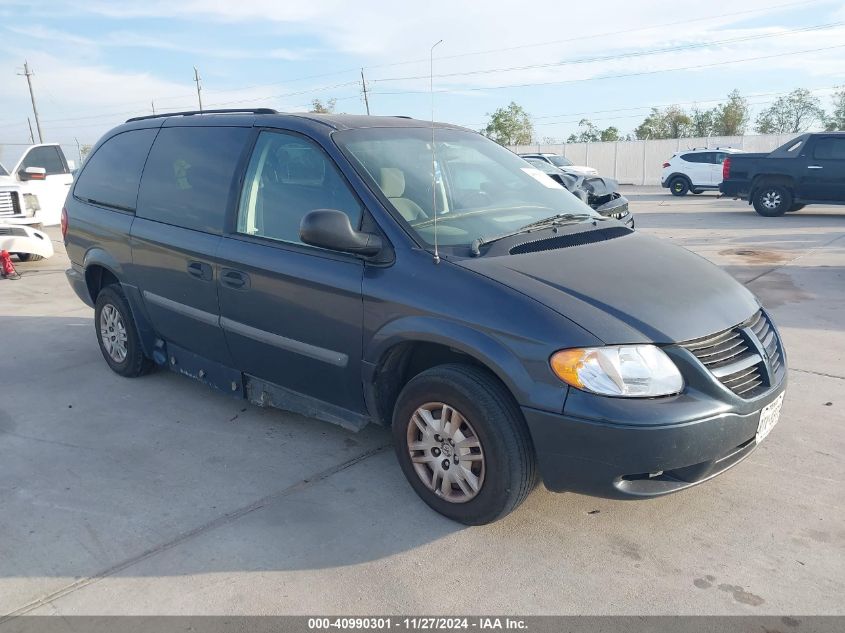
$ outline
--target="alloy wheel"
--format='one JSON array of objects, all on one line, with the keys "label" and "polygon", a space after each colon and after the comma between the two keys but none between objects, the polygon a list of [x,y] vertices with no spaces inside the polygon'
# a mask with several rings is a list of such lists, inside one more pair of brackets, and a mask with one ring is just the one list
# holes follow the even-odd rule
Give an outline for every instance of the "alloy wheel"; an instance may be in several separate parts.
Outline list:
[{"label": "alloy wheel", "polygon": [[123,362],[127,355],[127,334],[125,326],[120,313],[114,305],[110,304],[106,304],[102,309],[100,313],[100,336],[104,348],[112,360],[119,363]]},{"label": "alloy wheel", "polygon": [[780,207],[782,203],[782,198],[779,192],[775,190],[769,190],[764,193],[761,199],[762,205],[768,209],[774,210]]}]

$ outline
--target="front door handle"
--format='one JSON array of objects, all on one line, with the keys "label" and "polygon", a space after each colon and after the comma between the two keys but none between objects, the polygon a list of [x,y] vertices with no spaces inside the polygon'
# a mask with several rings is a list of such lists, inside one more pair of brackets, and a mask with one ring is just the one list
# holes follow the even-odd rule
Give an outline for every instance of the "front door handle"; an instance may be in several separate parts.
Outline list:
[{"label": "front door handle", "polygon": [[192,261],[187,264],[187,272],[191,275],[199,279],[205,280],[207,281],[213,279],[213,271],[211,265],[203,262]]},{"label": "front door handle", "polygon": [[249,286],[249,278],[247,274],[233,269],[223,269],[220,279],[223,284],[231,288],[236,289],[245,288]]},{"label": "front door handle", "polygon": [[811,169],[823,169],[823,166],[819,165],[810,165],[806,168]]}]

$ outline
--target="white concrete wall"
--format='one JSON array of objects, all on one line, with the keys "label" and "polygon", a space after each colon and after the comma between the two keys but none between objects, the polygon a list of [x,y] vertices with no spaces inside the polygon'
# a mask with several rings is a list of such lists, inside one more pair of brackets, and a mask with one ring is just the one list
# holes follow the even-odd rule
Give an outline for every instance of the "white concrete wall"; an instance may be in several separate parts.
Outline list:
[{"label": "white concrete wall", "polygon": [[587,143],[572,143],[549,145],[542,144],[511,146],[510,149],[518,153],[544,152],[564,155],[576,164],[593,166],[603,176],[615,178],[622,184],[659,185],[663,162],[669,159],[675,152],[695,147],[731,147],[753,152],[768,152],[785,143],[798,134],[774,134],[721,137]]}]

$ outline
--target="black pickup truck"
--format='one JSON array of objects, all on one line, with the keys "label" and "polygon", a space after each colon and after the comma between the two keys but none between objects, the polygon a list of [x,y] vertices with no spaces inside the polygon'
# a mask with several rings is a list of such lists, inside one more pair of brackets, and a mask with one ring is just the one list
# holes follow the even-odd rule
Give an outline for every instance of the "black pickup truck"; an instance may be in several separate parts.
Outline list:
[{"label": "black pickup truck", "polygon": [[803,134],[768,154],[758,153],[730,154],[723,163],[723,180],[719,188],[723,196],[748,200],[759,214],[768,217],[780,216],[786,212],[799,210],[807,204],[828,204],[845,205],[845,132]]}]

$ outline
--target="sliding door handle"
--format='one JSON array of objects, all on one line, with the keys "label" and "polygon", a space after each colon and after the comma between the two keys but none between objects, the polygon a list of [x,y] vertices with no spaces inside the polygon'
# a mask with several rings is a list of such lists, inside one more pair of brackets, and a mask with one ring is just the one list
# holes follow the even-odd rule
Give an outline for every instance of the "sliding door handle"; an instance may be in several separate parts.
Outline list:
[{"label": "sliding door handle", "polygon": [[212,266],[204,262],[190,261],[187,266],[187,272],[192,276],[207,281],[213,279],[213,271]]},{"label": "sliding door handle", "polygon": [[231,269],[223,269],[220,279],[222,284],[230,288],[236,289],[240,289],[249,287],[249,276],[243,272]]}]

